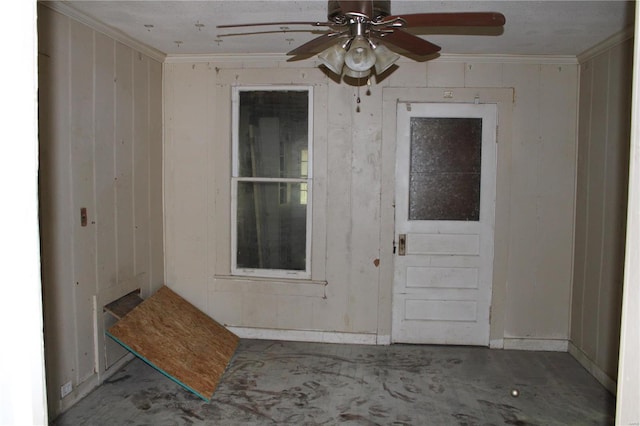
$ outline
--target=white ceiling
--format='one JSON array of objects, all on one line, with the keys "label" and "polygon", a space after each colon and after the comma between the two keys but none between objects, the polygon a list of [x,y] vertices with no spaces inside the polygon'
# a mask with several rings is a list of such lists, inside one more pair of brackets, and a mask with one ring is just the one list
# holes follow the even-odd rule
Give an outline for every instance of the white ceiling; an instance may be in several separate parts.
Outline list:
[{"label": "white ceiling", "polygon": [[[277,0],[257,1],[235,0],[193,1],[92,1],[65,1],[65,5],[166,54],[249,54],[284,53],[316,37],[318,28],[301,25],[291,25],[284,31],[279,26],[218,29],[216,25],[225,24],[282,21],[326,21],[328,0],[281,1]],[[502,34],[481,35],[438,34],[422,28],[415,33],[442,47],[442,53],[453,54],[569,55],[577,55],[611,36],[632,27],[634,2],[618,0],[590,1],[425,1],[391,0],[391,14],[470,11],[494,11],[503,13],[507,19]],[[258,31],[259,34],[239,34]]]}]

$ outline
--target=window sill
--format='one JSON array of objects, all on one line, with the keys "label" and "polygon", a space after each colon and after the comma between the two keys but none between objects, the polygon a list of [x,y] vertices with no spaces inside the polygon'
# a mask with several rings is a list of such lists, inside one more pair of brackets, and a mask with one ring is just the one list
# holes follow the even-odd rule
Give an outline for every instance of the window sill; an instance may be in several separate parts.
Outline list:
[{"label": "window sill", "polygon": [[313,297],[326,298],[325,286],[329,283],[322,281],[305,279],[275,278],[243,276],[223,275],[214,275],[212,283],[216,292],[250,292],[260,294]]}]

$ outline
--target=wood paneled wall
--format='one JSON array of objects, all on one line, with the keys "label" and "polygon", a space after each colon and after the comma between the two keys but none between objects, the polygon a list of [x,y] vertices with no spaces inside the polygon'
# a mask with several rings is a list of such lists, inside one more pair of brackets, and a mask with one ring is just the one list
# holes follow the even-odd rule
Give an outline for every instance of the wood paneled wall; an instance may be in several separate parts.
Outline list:
[{"label": "wood paneled wall", "polygon": [[622,296],[628,181],[631,99],[632,39],[608,48],[580,64],[580,88],[575,243],[571,327],[572,352],[612,391],[617,374]]},{"label": "wood paneled wall", "polygon": [[[510,122],[499,125],[512,130],[507,143],[499,145],[498,198],[496,213],[496,256],[494,272],[494,306],[491,335],[499,346],[566,350],[569,334],[574,204],[578,75],[576,62],[565,59],[441,58],[422,63],[406,61],[382,82],[360,90],[360,112],[356,111],[358,90],[352,86],[337,83],[319,73],[314,62],[291,63],[248,58],[226,61],[168,58],[165,68],[165,166],[166,262],[167,284],[218,320],[233,326],[263,330],[261,336],[282,336],[264,330],[288,330],[291,338],[325,339],[327,333],[350,333],[345,340],[372,342],[388,341],[390,329],[393,236],[382,232],[393,228],[393,204],[380,202],[389,196],[382,193],[385,165],[396,150],[383,148],[383,91],[388,88],[512,88],[515,94]],[[228,190],[217,184],[229,166],[229,124],[218,117],[230,114],[229,84],[271,83],[313,83],[326,100],[322,106],[325,116],[314,124],[323,131],[319,146],[323,151],[325,166],[314,167],[315,177],[326,177],[321,223],[326,244],[324,277],[328,283],[324,292],[309,290],[309,285],[288,282],[236,281],[228,280],[228,229],[216,223],[216,211],[230,209],[220,192]]]},{"label": "wood paneled wall", "polygon": [[[160,287],[164,282],[162,203],[162,64],[80,23],[42,6],[39,8],[40,168],[41,250],[48,395],[51,418],[86,393],[104,377],[108,368],[125,353],[105,341],[103,305],[139,287],[145,295]],[[60,387],[70,381],[74,392],[61,399]],[[81,208],[87,211],[86,227],[81,224]]]}]

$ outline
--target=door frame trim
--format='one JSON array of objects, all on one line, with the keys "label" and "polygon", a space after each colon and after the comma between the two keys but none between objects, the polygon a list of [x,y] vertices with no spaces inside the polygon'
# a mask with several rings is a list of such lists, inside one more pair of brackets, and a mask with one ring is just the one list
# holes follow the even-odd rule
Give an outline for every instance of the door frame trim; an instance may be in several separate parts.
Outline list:
[{"label": "door frame trim", "polygon": [[496,163],[496,189],[494,251],[490,326],[490,347],[499,347],[504,338],[505,326],[504,322],[506,294],[508,246],[508,229],[511,180],[510,160],[511,156],[511,135],[512,111],[514,100],[514,89],[510,88],[383,88],[382,134],[381,197],[380,254],[380,276],[378,292],[378,321],[377,334],[390,336],[392,323],[393,280],[394,276],[395,198],[396,132],[397,124],[396,109],[398,103],[496,103],[498,129],[496,137],[497,148]]},{"label": "door frame trim", "polygon": [[[495,210],[497,155],[496,131],[497,127],[497,108],[495,103],[432,102],[409,104],[400,101],[397,105],[396,168],[396,223],[396,235],[406,232],[414,238],[431,240],[441,233],[447,241],[452,242],[451,238],[458,237],[458,243],[466,241],[463,253],[458,249],[441,251],[434,246],[435,251],[422,254],[418,252],[403,258],[396,256],[392,300],[392,341],[396,342],[476,345],[489,347],[491,301],[493,278],[493,258],[495,226]],[[478,220],[463,221],[441,220],[413,221],[408,218],[411,152],[411,120],[418,117],[431,118],[476,118],[481,120],[481,174],[479,208]],[[453,255],[457,271],[471,259],[478,261],[476,278],[478,287],[473,290],[427,288],[416,291],[408,287],[409,271],[412,267],[433,268],[432,262],[442,259],[440,255]],[[466,305],[465,315],[471,315],[471,310],[475,310],[475,321],[461,321],[452,318],[436,320],[446,329],[431,323],[423,323],[405,318],[409,303],[423,303],[447,304],[461,308]],[[443,293],[455,292],[459,295],[439,300]],[[472,309],[466,298],[474,294]]]}]

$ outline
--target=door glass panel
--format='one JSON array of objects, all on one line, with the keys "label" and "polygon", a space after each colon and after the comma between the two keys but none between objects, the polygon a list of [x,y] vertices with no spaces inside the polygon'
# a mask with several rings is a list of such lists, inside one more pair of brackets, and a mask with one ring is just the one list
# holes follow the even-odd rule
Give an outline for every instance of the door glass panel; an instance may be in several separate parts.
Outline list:
[{"label": "door glass panel", "polygon": [[411,139],[410,146],[409,208],[409,220],[479,221],[482,132],[482,118],[443,118],[411,117],[410,122]]}]

